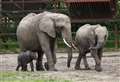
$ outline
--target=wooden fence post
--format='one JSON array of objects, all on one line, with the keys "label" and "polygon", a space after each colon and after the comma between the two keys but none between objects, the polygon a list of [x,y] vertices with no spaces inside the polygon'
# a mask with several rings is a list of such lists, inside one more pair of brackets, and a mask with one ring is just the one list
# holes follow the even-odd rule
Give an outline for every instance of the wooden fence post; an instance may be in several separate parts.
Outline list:
[{"label": "wooden fence post", "polygon": [[[0,25],[1,25],[1,21],[2,15],[2,3],[1,5],[2,0],[0,0]],[[1,27],[1,26],[0,26],[0,27]]]},{"label": "wooden fence post", "polygon": [[114,28],[115,40],[115,49],[118,49],[119,45],[119,41],[118,36],[119,36],[118,31],[119,33],[118,29],[118,25],[116,24],[114,24]]}]

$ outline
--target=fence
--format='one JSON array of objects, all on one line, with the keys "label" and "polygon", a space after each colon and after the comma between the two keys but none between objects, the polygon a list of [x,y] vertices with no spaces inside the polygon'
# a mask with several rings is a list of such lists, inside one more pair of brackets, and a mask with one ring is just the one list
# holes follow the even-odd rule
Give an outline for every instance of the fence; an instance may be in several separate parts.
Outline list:
[{"label": "fence", "polygon": [[[18,42],[17,41],[16,36],[16,32],[15,34],[17,26],[20,20],[19,18],[16,22],[16,20],[13,20],[7,17],[3,17],[1,21],[0,30],[0,51],[3,50],[10,50],[15,51],[19,50]],[[109,37],[107,42],[105,46],[107,48],[111,48],[116,49],[120,48],[120,25],[118,21],[116,23],[116,21],[114,22],[110,22],[106,24],[103,25],[106,25],[109,31]],[[60,48],[64,48],[65,46],[65,44],[63,42],[61,37],[58,37],[57,40],[57,47]],[[74,38],[75,34],[75,33],[78,28],[80,25],[72,25],[72,34]]]},{"label": "fence", "polygon": [[[100,24],[106,26],[109,32],[109,36],[105,46],[107,49],[113,48],[111,49],[116,49],[120,48],[120,24],[118,19],[116,20],[117,19],[113,20],[112,20],[108,22],[109,21],[105,22],[105,21],[100,22],[102,21],[96,22],[91,21],[93,22],[88,21],[90,22],[86,22],[86,21],[82,23],[81,21],[81,23],[79,22],[78,24],[74,24],[73,23],[72,28],[78,27],[77,28],[72,30],[75,32],[76,32],[76,31],[79,27],[79,26],[83,25],[87,23],[94,24]],[[76,33],[73,33],[73,37],[75,34]]]}]

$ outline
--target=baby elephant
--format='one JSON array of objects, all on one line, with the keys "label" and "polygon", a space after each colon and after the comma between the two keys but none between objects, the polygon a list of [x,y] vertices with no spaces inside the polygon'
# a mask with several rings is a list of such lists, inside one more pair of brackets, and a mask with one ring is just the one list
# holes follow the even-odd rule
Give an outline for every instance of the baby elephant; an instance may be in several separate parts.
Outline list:
[{"label": "baby elephant", "polygon": [[[81,69],[80,66],[81,59],[83,58],[85,67],[85,69],[90,69],[88,63],[86,59],[86,54],[90,52],[93,57],[95,61],[95,70],[98,71],[102,71],[101,64],[102,57],[103,51],[104,46],[107,40],[108,35],[108,31],[106,27],[104,26],[98,25],[100,24],[94,25],[86,24],[82,26],[81,26],[76,33],[75,40],[75,44],[79,51],[79,55],[76,62],[75,69],[77,70]],[[68,67],[70,67],[70,62],[72,57],[71,55],[73,54],[69,54],[68,61]]]},{"label": "baby elephant", "polygon": [[18,67],[17,65],[16,71],[18,71],[21,66],[21,70],[23,71],[27,71],[27,64],[30,63],[31,71],[34,71],[34,68],[33,59],[37,59],[36,53],[34,52],[28,51],[24,51],[26,52],[23,52],[19,55],[17,60],[18,62]]}]

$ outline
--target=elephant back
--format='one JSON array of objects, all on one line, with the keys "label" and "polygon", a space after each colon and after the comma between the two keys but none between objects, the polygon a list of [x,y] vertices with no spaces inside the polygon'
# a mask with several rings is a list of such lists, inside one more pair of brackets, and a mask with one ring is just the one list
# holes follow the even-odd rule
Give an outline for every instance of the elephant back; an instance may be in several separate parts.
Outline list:
[{"label": "elephant back", "polygon": [[86,24],[80,27],[79,28],[77,32],[76,33],[76,38],[82,38],[88,36],[90,32],[89,33],[90,29],[90,24]]},{"label": "elephant back", "polygon": [[40,20],[39,17],[40,14],[37,14],[33,16],[30,16],[33,14],[30,14],[28,15],[22,19],[17,28],[17,33],[16,31],[18,41],[20,46],[22,50],[26,49],[31,50],[32,49],[33,50],[37,49],[39,44],[36,43],[39,43],[36,35],[36,30],[38,29],[36,29],[38,25],[38,21]]}]

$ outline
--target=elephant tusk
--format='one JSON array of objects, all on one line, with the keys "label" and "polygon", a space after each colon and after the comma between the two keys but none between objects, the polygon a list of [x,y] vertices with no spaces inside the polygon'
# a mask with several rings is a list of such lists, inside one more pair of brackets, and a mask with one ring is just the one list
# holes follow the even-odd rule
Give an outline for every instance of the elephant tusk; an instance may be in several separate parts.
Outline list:
[{"label": "elephant tusk", "polygon": [[79,49],[73,44],[72,42],[72,47],[75,49]]},{"label": "elephant tusk", "polygon": [[71,47],[66,41],[63,37],[63,39],[64,43],[69,47]]}]

